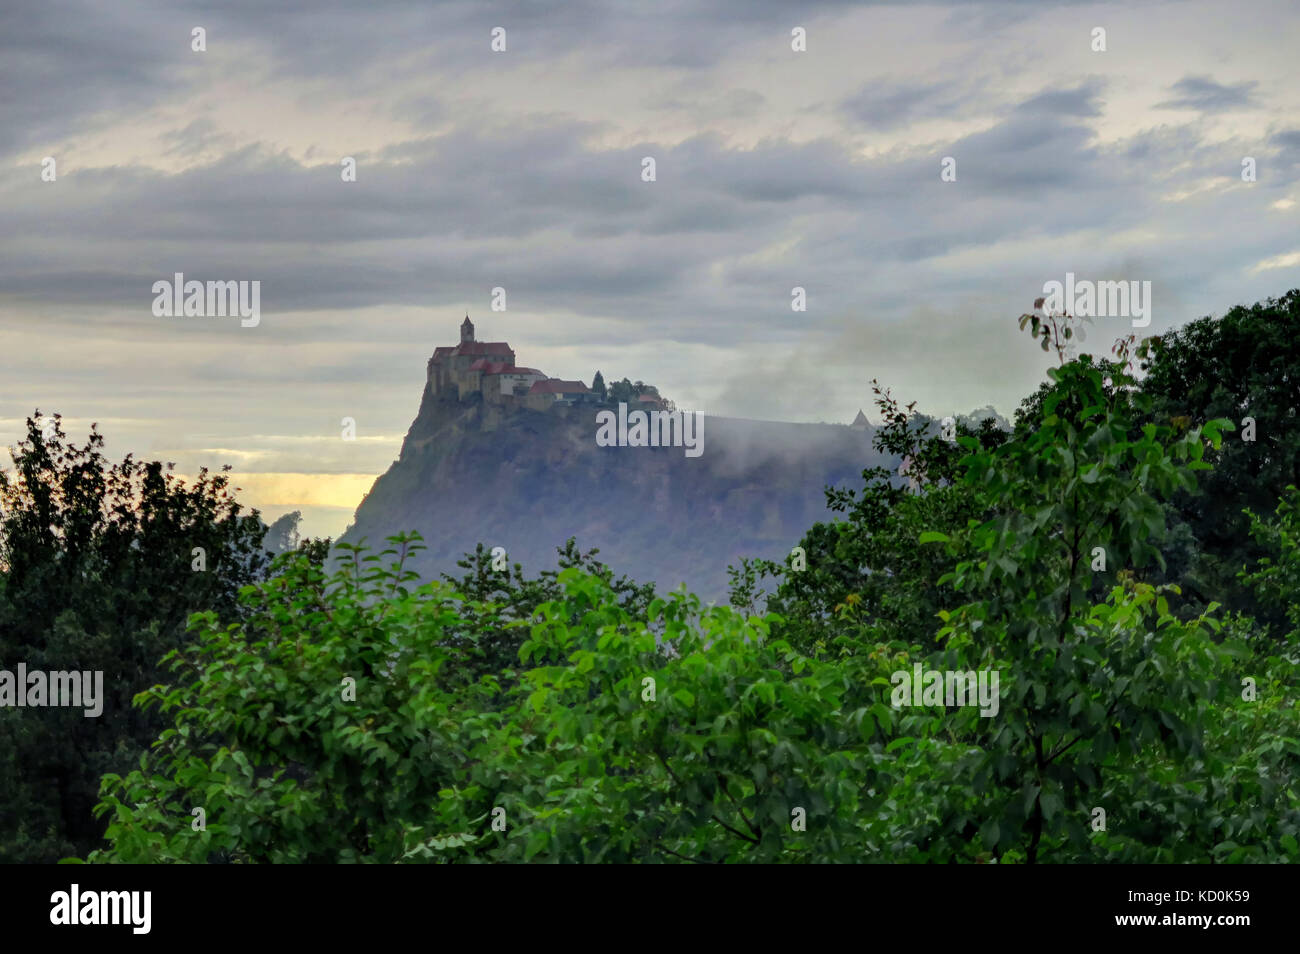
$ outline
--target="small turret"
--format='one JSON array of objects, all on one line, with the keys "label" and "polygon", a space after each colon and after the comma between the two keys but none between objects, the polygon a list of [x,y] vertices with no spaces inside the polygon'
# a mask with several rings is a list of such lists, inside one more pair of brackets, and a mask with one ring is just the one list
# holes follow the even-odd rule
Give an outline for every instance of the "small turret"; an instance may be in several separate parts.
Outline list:
[{"label": "small turret", "polygon": [[460,328],[460,340],[462,344],[466,343],[470,343],[474,341],[474,326],[467,314]]}]

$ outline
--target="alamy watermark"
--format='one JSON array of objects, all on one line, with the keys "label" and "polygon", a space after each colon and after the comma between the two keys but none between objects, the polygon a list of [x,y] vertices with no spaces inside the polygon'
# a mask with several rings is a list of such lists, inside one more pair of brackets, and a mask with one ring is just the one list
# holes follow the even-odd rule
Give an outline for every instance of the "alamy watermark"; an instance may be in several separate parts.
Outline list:
[{"label": "alamy watermark", "polygon": [[241,317],[241,327],[256,327],[260,322],[260,280],[218,281],[185,281],[182,273],[174,273],[174,281],[162,280],[153,283],[152,290],[156,297],[151,308],[155,317]]},{"label": "alamy watermark", "polygon": [[79,884],[72,883],[69,891],[58,891],[51,894],[50,922],[54,925],[129,925],[136,935],[151,933],[151,891],[81,891]]},{"label": "alamy watermark", "polygon": [[25,663],[19,663],[16,672],[0,669],[0,707],[64,707],[83,708],[85,718],[99,717],[103,709],[103,671],[28,671]]},{"label": "alamy watermark", "polygon": [[685,447],[685,457],[699,457],[703,452],[703,414],[697,410],[692,412],[655,410],[649,411],[636,410],[629,413],[627,403],[619,402],[617,416],[613,410],[600,410],[596,415],[597,425],[596,442],[599,447]]},{"label": "alamy watermark", "polygon": [[912,672],[900,670],[893,673],[890,680],[894,687],[891,696],[891,705],[895,708],[906,706],[979,706],[981,717],[995,717],[1000,709],[999,696],[1000,672],[996,670],[966,671],[953,671],[925,670],[920,662],[914,664]]},{"label": "alamy watermark", "polygon": [[1042,286],[1045,299],[1043,307],[1048,314],[1068,313],[1077,317],[1131,317],[1133,327],[1147,327],[1151,321],[1151,281],[1106,281],[1076,280],[1074,272],[1066,272],[1066,282],[1048,281]]}]

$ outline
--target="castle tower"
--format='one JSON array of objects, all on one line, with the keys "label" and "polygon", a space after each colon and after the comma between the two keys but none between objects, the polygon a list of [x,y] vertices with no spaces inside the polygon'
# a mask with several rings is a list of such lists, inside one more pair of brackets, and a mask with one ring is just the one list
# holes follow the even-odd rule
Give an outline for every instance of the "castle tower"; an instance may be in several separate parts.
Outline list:
[{"label": "castle tower", "polygon": [[474,341],[474,326],[466,314],[465,319],[460,328],[460,340],[462,344],[466,343],[470,343]]}]

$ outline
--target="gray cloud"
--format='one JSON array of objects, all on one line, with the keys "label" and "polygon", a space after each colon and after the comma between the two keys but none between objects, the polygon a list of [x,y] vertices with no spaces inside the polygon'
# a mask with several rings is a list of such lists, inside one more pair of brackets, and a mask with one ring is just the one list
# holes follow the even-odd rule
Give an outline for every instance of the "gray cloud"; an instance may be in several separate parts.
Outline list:
[{"label": "gray cloud", "polygon": [[1174,98],[1158,103],[1157,108],[1180,109],[1192,109],[1207,113],[1217,113],[1256,106],[1254,91],[1259,84],[1255,80],[1228,86],[1218,83],[1208,76],[1187,76],[1171,86],[1170,91],[1175,94]]},{"label": "gray cloud", "polygon": [[[252,146],[176,175],[133,169],[92,170],[60,181],[56,203],[36,183],[1,192],[20,241],[1,239],[0,288],[12,299],[110,305],[147,314],[152,282],[182,270],[190,279],[253,278],[263,281],[263,309],[272,312],[484,301],[493,286],[507,287],[517,308],[618,316],[632,325],[652,316],[663,331],[686,340],[720,340],[787,296],[793,284],[815,287],[822,302],[845,310],[857,303],[904,300],[879,270],[916,265],[1033,235],[1065,235],[1078,230],[1122,230],[1167,211],[1152,187],[1154,172],[1201,148],[1191,134],[1147,136],[1119,147],[1100,148],[1084,118],[1094,87],[1038,93],[995,125],[919,156],[901,153],[866,161],[835,141],[767,142],[741,150],[708,133],[664,149],[649,143],[618,151],[584,146],[596,126],[558,121],[504,131],[457,130],[424,140],[395,144],[376,157],[359,156],[359,182],[342,184],[335,164],[310,165]],[[777,268],[760,253],[782,242],[795,218],[818,225],[786,249]],[[1199,150],[1205,167],[1233,168],[1238,160],[1231,147]],[[640,157],[657,155],[658,182],[640,181]],[[939,182],[939,158],[957,158],[958,182]],[[704,328],[691,317],[703,309],[713,318]],[[1073,108],[1047,108],[1054,96]]]},{"label": "gray cloud", "polygon": [[1063,116],[1082,118],[1096,117],[1102,114],[1100,98],[1105,86],[1104,81],[1094,78],[1074,88],[1048,90],[1038,94],[1021,103],[1016,107],[1018,112],[1034,115]]},{"label": "gray cloud", "polygon": [[79,132],[111,126],[125,113],[146,109],[165,97],[182,93],[194,83],[180,68],[189,54],[189,28],[169,38],[156,17],[122,15],[119,6],[54,0],[48,3],[0,5],[0,112],[0,158]]},{"label": "gray cloud", "polygon": [[200,116],[183,127],[164,134],[161,138],[165,146],[163,155],[168,156],[194,157],[202,153],[230,148],[234,143],[234,137],[220,131],[212,119]]},{"label": "gray cloud", "polygon": [[842,102],[841,109],[855,121],[869,128],[887,130],[918,120],[955,116],[968,108],[978,98],[978,91],[951,79],[943,79],[932,83],[922,84],[882,80],[873,80]]},{"label": "gray cloud", "polygon": [[[873,375],[937,413],[994,404],[1008,414],[1044,367],[1010,324],[1050,280],[1074,273],[1157,282],[1154,330],[1300,283],[1300,269],[1250,270],[1259,262],[1295,251],[1295,213],[1284,208],[1300,182],[1293,93],[1266,72],[1235,87],[1181,74],[1188,56],[1126,58],[1122,42],[1098,59],[1025,53],[1082,43],[1054,4],[998,4],[938,9],[894,5],[735,3],[536,4],[381,0],[362,9],[341,0],[167,4],[127,0],[108,8],[67,3],[0,12],[0,159],[65,141],[81,150],[50,184],[27,162],[0,179],[0,418],[16,420],[37,404],[86,416],[131,418],[131,447],[250,448],[273,455],[276,436],[328,432],[346,412],[381,433],[404,433],[418,396],[424,360],[469,309],[486,334],[510,338],[524,361],[555,374],[641,377],[718,414],[846,421],[868,398]],[[263,325],[153,318],[151,284],[179,270],[189,278],[262,280]],[[1267,106],[1257,129],[1209,139],[1200,120],[1144,107],[1164,89],[1199,113]],[[1195,35],[1223,54],[1215,69],[1248,69],[1257,62],[1258,34],[1229,35],[1206,24]],[[1169,9],[1116,14],[1112,37],[1149,36]],[[358,182],[342,183],[334,133],[341,122],[358,164]],[[257,457],[266,470],[302,468],[311,454],[286,442],[278,459]],[[808,27],[811,51],[788,73],[791,26]],[[243,81],[281,95],[268,103],[229,102]],[[1245,188],[1237,174],[1242,155],[1262,155],[1260,181]],[[509,29],[510,55],[493,60],[487,30]],[[927,39],[893,58],[891,29]],[[192,25],[208,28],[207,60],[188,49]],[[509,312],[486,312],[492,287],[508,289]],[[145,159],[98,158],[92,140]],[[809,311],[790,311],[791,287],[807,289]],[[657,182],[641,182],[641,158],[656,158]],[[957,181],[940,181],[942,157],[957,159]],[[331,457],[332,473],[375,465]]]}]

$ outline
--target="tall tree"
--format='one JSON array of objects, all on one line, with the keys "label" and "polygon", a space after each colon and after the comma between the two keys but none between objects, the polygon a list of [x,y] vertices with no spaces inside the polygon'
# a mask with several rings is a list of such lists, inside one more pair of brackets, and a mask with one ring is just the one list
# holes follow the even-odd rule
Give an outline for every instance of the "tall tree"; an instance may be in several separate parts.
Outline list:
[{"label": "tall tree", "polygon": [[1300,335],[1300,288],[1278,298],[1231,309],[1219,319],[1204,317],[1151,341],[1150,355],[1141,366],[1146,375],[1140,386],[1152,399],[1152,421],[1185,428],[1219,417],[1228,419],[1236,430],[1206,456],[1214,468],[1203,476],[1200,494],[1181,493],[1172,500],[1175,521],[1195,543],[1177,574],[1178,582],[1203,604],[1216,600],[1233,610],[1254,612],[1280,632],[1286,621],[1281,607],[1260,606],[1238,574],[1266,553],[1251,533],[1247,509],[1258,515],[1271,514],[1288,485],[1300,483]]},{"label": "tall tree", "polygon": [[138,462],[130,456],[111,466],[102,454],[103,438],[94,426],[84,445],[68,442],[58,415],[38,423],[39,414],[27,420],[27,438],[12,450],[13,473],[0,472],[0,669],[103,671],[103,714],[90,719],[78,708],[0,708],[0,749],[11,761],[0,774],[0,861],[50,862],[87,851],[101,840],[105,826],[91,816],[101,774],[129,768],[156,735],[161,720],[132,707],[132,696],[158,681],[160,658],[183,641],[187,617],[196,610],[211,610],[227,620],[236,616],[238,589],[260,577],[268,557],[260,548],[266,528],[255,513],[243,514],[225,475],[203,472],[185,484],[163,462]]},{"label": "tall tree", "polygon": [[904,462],[903,473],[882,465],[864,470],[862,489],[827,487],[827,509],[840,518],[813,525],[783,564],[762,560],[744,560],[733,572],[732,605],[751,606],[759,577],[775,577],[778,586],[767,607],[785,619],[776,631],[804,652],[848,651],[862,643],[843,640],[842,612],[849,611],[860,628],[873,630],[880,641],[929,642],[938,610],[958,605],[956,595],[933,584],[951,566],[948,556],[915,545],[919,534],[929,531],[952,533],[984,514],[980,496],[958,482],[959,462],[966,452],[955,439],[972,436],[987,450],[999,446],[1008,436],[991,416],[975,422],[956,420],[949,435],[934,421],[916,412],[914,403],[904,406],[874,379],[871,384],[882,423],[871,439],[877,452]]}]

